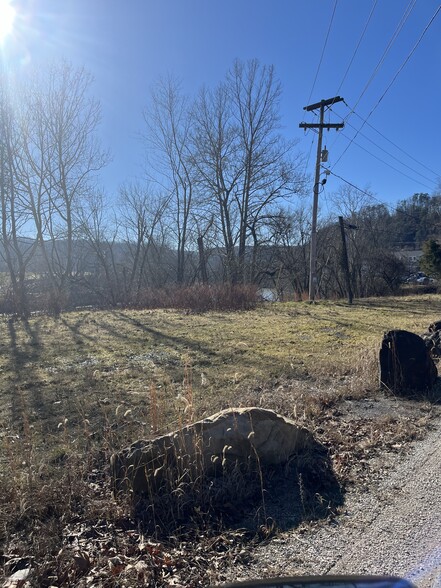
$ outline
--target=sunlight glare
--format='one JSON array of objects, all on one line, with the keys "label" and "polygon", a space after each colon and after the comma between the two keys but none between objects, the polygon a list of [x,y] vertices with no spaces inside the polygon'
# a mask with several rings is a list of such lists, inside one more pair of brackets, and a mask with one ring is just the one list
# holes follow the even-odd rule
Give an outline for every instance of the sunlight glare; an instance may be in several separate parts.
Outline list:
[{"label": "sunlight glare", "polygon": [[15,10],[11,4],[11,0],[0,0],[0,44],[4,42],[7,37],[12,31],[16,14]]}]

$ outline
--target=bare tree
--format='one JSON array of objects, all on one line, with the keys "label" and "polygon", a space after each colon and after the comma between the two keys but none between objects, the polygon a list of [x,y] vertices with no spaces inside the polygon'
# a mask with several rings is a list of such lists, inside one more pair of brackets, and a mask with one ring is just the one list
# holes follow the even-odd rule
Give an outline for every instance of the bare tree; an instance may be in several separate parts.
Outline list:
[{"label": "bare tree", "polygon": [[[126,244],[127,257],[124,269],[126,289],[126,301],[138,303],[142,287],[148,284],[147,272],[150,252],[160,240],[157,236],[160,225],[169,202],[169,197],[154,196],[149,189],[137,184],[130,184],[123,187],[120,194],[120,209],[121,229],[124,233],[124,237]],[[126,263],[130,261],[130,266]]]},{"label": "bare tree", "polygon": [[227,78],[234,106],[234,110],[239,129],[244,173],[241,178],[241,184],[236,196],[240,217],[238,257],[243,279],[247,278],[245,268],[245,250],[249,234],[256,231],[256,226],[269,207],[281,198],[287,199],[300,192],[303,187],[302,175],[297,172],[295,163],[292,159],[293,144],[284,141],[279,132],[279,100],[281,93],[281,86],[276,78],[273,66],[261,66],[256,59],[245,63],[236,61]]},{"label": "bare tree", "polygon": [[99,303],[114,306],[124,301],[124,289],[123,278],[118,268],[118,245],[119,223],[117,216],[113,214],[104,195],[98,191],[90,194],[84,203],[79,214],[80,222],[79,236],[85,240],[89,247],[90,255],[93,259],[91,271],[82,277],[87,289]]},{"label": "bare tree", "polygon": [[106,164],[106,156],[101,150],[95,138],[95,133],[100,120],[100,107],[98,102],[89,96],[92,79],[83,69],[76,69],[64,62],[61,66],[53,66],[46,75],[37,78],[27,85],[25,98],[27,108],[21,129],[21,148],[23,155],[19,172],[19,180],[26,193],[36,229],[37,238],[46,267],[53,311],[58,313],[62,304],[69,304],[74,270],[74,242],[77,216],[82,200],[92,188],[95,173]]},{"label": "bare tree", "polygon": [[0,196],[1,218],[1,253],[7,265],[12,291],[14,312],[25,318],[29,315],[29,305],[26,276],[27,268],[35,253],[36,241],[31,238],[25,238],[25,234],[29,231],[29,212],[25,206],[17,179],[16,168],[19,162],[19,143],[16,132],[17,124],[17,116],[12,107],[7,79],[4,75],[0,81]]},{"label": "bare tree", "polygon": [[202,202],[214,219],[222,238],[222,244],[225,250],[226,270],[229,281],[236,282],[238,278],[237,258],[235,249],[237,242],[237,211],[235,197],[235,193],[239,188],[239,182],[243,172],[243,163],[239,151],[238,130],[233,118],[232,105],[229,92],[225,83],[221,83],[213,92],[205,88],[201,90],[194,108],[194,125],[192,138],[194,145],[194,159],[197,172],[197,186],[202,195]]},{"label": "bare tree", "polygon": [[[187,100],[180,92],[179,84],[173,79],[161,80],[152,91],[150,108],[143,113],[147,131],[145,136],[148,146],[153,154],[150,163],[154,169],[155,174],[159,174],[159,182],[162,184],[162,188],[169,192],[171,197],[169,201],[168,212],[171,218],[170,226],[174,232],[177,256],[176,280],[179,285],[185,281],[186,251],[190,233],[191,212],[194,203],[193,169],[192,169],[192,157],[190,152],[191,109]],[[155,175],[151,178],[158,182],[158,175]]]},{"label": "bare tree", "polygon": [[309,274],[309,262],[310,212],[303,205],[290,210],[278,209],[269,221],[269,229],[271,233],[271,242],[273,246],[273,281],[281,299],[287,289],[293,291],[300,297],[308,290]]},{"label": "bare tree", "polygon": [[254,281],[253,263],[247,263],[247,248],[250,244],[254,250],[251,259],[256,259],[256,248],[263,242],[259,237],[266,233],[261,229],[281,199],[288,200],[303,189],[303,179],[293,150],[294,144],[284,141],[279,132],[279,121],[278,106],[281,88],[275,76],[273,67],[261,66],[257,60],[244,63],[237,60],[225,80],[213,93],[206,90],[199,95],[195,109],[195,131],[193,136],[199,185],[203,187],[206,195],[215,198],[216,211],[221,225],[231,281]]}]

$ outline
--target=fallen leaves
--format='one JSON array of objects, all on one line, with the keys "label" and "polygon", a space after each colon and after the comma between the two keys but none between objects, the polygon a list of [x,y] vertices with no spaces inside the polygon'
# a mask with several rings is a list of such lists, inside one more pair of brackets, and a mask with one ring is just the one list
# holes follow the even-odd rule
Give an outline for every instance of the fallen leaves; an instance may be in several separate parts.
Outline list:
[{"label": "fallen leaves", "polygon": [[[57,555],[29,565],[29,559],[9,556],[11,573],[2,588],[24,588],[35,585],[45,588],[57,586],[69,586],[74,588],[119,587],[130,587],[138,585],[156,587],[165,586],[198,588],[209,585],[213,579],[218,579],[223,569],[235,562],[244,564],[251,561],[250,543],[245,531],[231,531],[215,535],[196,535],[180,541],[174,536],[167,545],[144,535],[137,529],[133,521],[126,519],[117,524],[104,521],[66,525],[63,532],[64,544]],[[16,571],[11,564],[27,566]]]}]

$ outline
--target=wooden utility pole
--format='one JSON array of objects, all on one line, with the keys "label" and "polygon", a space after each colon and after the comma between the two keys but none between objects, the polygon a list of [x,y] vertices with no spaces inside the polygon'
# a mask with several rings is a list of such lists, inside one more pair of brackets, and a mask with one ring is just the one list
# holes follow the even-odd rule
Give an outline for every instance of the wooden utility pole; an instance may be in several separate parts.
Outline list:
[{"label": "wooden utility pole", "polygon": [[197,242],[199,254],[199,267],[203,284],[208,284],[208,276],[206,262],[204,246],[203,237],[202,235],[198,235]]},{"label": "wooden utility pole", "polygon": [[345,230],[343,218],[342,216],[338,216],[341,234],[342,242],[342,263],[346,281],[347,284],[348,302],[351,305],[353,301],[353,294],[350,280],[349,263],[347,249]]},{"label": "wooden utility pole", "polygon": [[340,129],[344,127],[344,123],[324,123],[324,118],[325,108],[339,102],[345,100],[339,96],[326,100],[304,107],[304,110],[309,111],[320,109],[320,121],[318,124],[312,123],[300,123],[299,127],[305,129],[318,129],[318,139],[316,165],[314,187],[312,225],[311,231],[310,252],[309,301],[313,302],[315,298],[317,278],[316,273],[317,244],[316,246],[317,228],[318,202],[320,179],[320,167],[322,155],[322,139],[323,129]]}]

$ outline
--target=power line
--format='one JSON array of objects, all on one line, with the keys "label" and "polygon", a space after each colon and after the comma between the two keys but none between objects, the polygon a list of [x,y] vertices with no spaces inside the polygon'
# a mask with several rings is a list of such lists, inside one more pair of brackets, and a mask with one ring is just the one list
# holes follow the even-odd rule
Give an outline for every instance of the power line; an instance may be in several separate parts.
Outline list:
[{"label": "power line", "polygon": [[[417,218],[416,216],[409,213],[401,208],[393,207],[385,202],[382,201],[369,192],[360,188],[351,182],[347,180],[341,176],[330,170],[328,170],[329,173],[368,197],[391,211],[396,214],[399,212],[405,216],[417,222],[420,222],[420,218]],[[414,243],[410,241],[406,242],[400,242],[398,243],[407,244],[405,243],[412,244]],[[359,226],[359,230],[363,230],[363,228]]]},{"label": "power line", "polygon": [[[406,58],[403,62],[387,87],[375,105],[370,112],[361,126],[353,137],[351,141],[339,157],[333,167],[337,165],[349,148],[354,140],[360,132],[367,122],[370,117],[379,105],[395,81],[418,47],[423,38],[430,27],[434,21],[441,9],[441,5],[439,5],[435,12],[422,32],[420,36]],[[354,108],[356,107],[359,101],[358,101]],[[346,117],[346,123],[348,118]]]},{"label": "power line", "polygon": [[[441,172],[436,172],[420,161],[406,151],[397,144],[387,137],[380,131],[377,129],[370,123],[366,120],[353,109],[352,108],[352,112],[359,118],[366,123],[366,125],[372,129],[384,139],[400,151],[409,158],[434,175],[438,178],[441,176]],[[351,109],[351,107],[345,102],[346,106]],[[351,127],[350,123],[348,123]]]},{"label": "power line", "polygon": [[381,205],[387,208],[393,212],[398,214],[398,211],[409,218],[413,220],[418,221],[417,217],[409,213],[402,209],[399,209],[398,206],[394,207],[382,201],[375,196],[371,193],[364,190],[329,169],[327,171],[332,175],[355,189],[361,193],[367,196],[371,199],[377,202]]},{"label": "power line", "polygon": [[[396,161],[401,165],[406,168],[432,183],[434,187],[438,186],[438,182],[426,176],[417,170],[413,168],[385,149],[363,133],[359,131],[358,134],[371,143],[380,150]],[[403,172],[369,151],[369,150],[359,144],[342,132],[341,134],[347,139],[376,159],[377,159],[387,166],[408,178],[414,181],[419,182],[426,187],[430,189],[434,189],[431,187],[418,180],[407,175]],[[357,131],[356,127],[346,121],[346,123],[352,128]],[[345,119],[333,111],[335,115],[343,120]]]},{"label": "power line", "polygon": [[334,176],[363,194],[364,194],[370,198],[377,201],[379,204],[383,205],[388,208],[392,209],[392,207],[386,203],[381,201],[377,198],[371,193],[364,190],[360,188],[351,182],[327,168],[327,172]]},{"label": "power line", "polygon": [[319,73],[321,67],[325,52],[328,40],[335,14],[338,2],[338,0],[335,0],[333,10],[329,24],[323,47],[321,55],[313,83],[307,102],[308,104],[310,103],[312,94],[315,88],[315,86]]},{"label": "power line", "polygon": [[[314,137],[313,135],[312,139],[308,153],[308,154],[305,166],[304,174],[306,175],[309,164],[313,146],[314,144]],[[315,130],[314,132],[316,132]]]},{"label": "power line", "polygon": [[[355,103],[354,107],[352,108],[345,102],[346,106],[351,110],[345,117],[345,122],[347,122],[353,113],[375,77],[377,75],[389,52],[399,35],[403,27],[410,15],[416,3],[416,0],[410,0],[410,1],[401,17],[399,22],[386,47],[375,68]],[[348,149],[350,145],[348,145],[334,166],[335,166]],[[338,134],[330,147],[332,148],[338,140]]]},{"label": "power line", "polygon": [[426,33],[434,21],[441,9],[441,5],[438,5],[438,7],[423,31],[412,49],[394,76],[384,92],[378,101],[374,108],[370,114],[376,109],[393,84],[400,73],[415,52]]},{"label": "power line", "polygon": [[339,95],[340,91],[353,63],[354,60],[361,44],[370,22],[376,7],[378,0],[374,0],[374,2],[369,15],[359,39],[350,61],[344,74],[341,82],[335,95]]},{"label": "power line", "polygon": [[[379,149],[386,154],[406,168],[420,176],[430,182],[435,186],[439,185],[437,182],[421,173],[410,166],[382,147],[376,143],[371,139],[361,132],[360,135]],[[384,161],[381,160],[384,164],[389,166],[392,169],[397,169]],[[349,123],[349,127],[350,126],[355,129],[355,127]],[[372,155],[378,159],[378,157],[373,154]],[[355,143],[361,148],[363,147]],[[364,149],[369,153],[371,152]],[[399,169],[399,173],[402,173]],[[409,178],[415,180],[414,178]]]},{"label": "power line", "polygon": [[[358,143],[351,139],[346,135],[342,133],[344,137],[348,139],[352,143],[356,145],[356,146],[364,151],[391,169],[397,172],[401,175],[415,182],[419,182],[423,186],[429,189],[433,189],[433,187],[429,186],[423,182],[414,178],[410,176],[391,164],[386,162],[378,156],[373,153]],[[436,185],[436,182],[433,182],[433,185]]]},{"label": "power line", "polygon": [[[348,74],[357,53],[365,34],[374,12],[377,4],[379,0],[374,0],[374,2],[369,15],[352,56],[339,86],[339,91],[342,86]],[[310,102],[323,60],[329,37],[337,7],[338,0],[335,0],[333,11],[330,20],[321,55],[308,100]],[[305,168],[305,173],[309,164],[312,148],[312,143],[309,151]],[[340,94],[336,91],[336,95]]]},{"label": "power line", "polygon": [[[313,146],[314,142],[314,136],[317,132],[319,132],[314,129],[305,129],[305,134],[307,137],[308,133],[312,132],[313,136],[310,144],[306,161],[304,168],[304,175],[306,175],[310,160]],[[312,122],[316,121],[318,118],[318,114],[315,112],[313,112]]]},{"label": "power line", "polygon": [[362,91],[360,95],[355,104],[354,108],[356,108],[364,95],[383,64],[389,52],[399,35],[406,22],[415,6],[417,0],[410,0],[410,1],[403,14],[395,30],[384,51],[371,76]]}]

